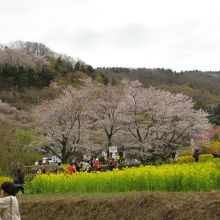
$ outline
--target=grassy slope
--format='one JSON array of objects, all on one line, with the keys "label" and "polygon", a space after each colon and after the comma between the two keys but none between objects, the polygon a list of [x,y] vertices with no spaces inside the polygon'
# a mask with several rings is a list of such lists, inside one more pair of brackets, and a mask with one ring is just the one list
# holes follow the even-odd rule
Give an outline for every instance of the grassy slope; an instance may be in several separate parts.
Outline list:
[{"label": "grassy slope", "polygon": [[215,192],[189,193],[175,193],[143,192],[136,193],[136,192],[112,194],[85,194],[81,195],[77,194],[61,195],[18,195],[21,215],[23,220],[45,220],[49,219],[64,220],[74,219],[81,220],[112,219],[137,220],[135,219],[154,220],[177,220],[184,219],[188,220],[195,219],[205,219],[209,220],[216,219],[220,219],[220,191]]}]

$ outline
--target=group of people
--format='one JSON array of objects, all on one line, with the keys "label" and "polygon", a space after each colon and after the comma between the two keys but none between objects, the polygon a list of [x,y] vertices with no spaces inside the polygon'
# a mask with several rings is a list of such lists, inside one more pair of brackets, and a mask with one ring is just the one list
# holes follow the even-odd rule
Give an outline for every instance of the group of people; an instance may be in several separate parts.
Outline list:
[{"label": "group of people", "polygon": [[70,174],[74,173],[78,171],[85,172],[96,171],[100,171],[101,169],[101,165],[103,165],[103,163],[97,158],[92,158],[92,159],[87,161],[85,160],[79,163],[79,165],[76,161],[75,163],[71,162],[67,168],[66,171],[66,173]]},{"label": "group of people", "polygon": [[102,165],[108,165],[110,170],[113,170],[117,165],[117,160],[112,158],[107,161],[106,163],[98,158],[92,157],[91,159],[87,161],[85,160],[79,163],[75,162],[76,163],[71,162],[68,166],[66,170],[66,173],[70,174],[74,173],[78,171],[83,172],[100,171],[102,170]]}]

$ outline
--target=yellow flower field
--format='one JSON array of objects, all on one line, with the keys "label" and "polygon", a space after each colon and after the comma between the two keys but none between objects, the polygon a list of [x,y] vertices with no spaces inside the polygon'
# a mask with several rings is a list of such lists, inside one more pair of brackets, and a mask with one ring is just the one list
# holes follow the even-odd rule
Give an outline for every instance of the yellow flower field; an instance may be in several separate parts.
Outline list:
[{"label": "yellow flower field", "polygon": [[82,193],[105,192],[114,192],[137,191],[207,191],[220,189],[220,161],[216,160],[215,162],[211,161],[207,162],[180,164],[169,164],[154,166],[153,165],[147,166],[143,166],[136,168],[126,168],[123,170],[116,170],[104,172],[85,173],[81,172],[75,173],[71,175],[63,174],[45,174],[37,175],[36,178],[26,185],[27,192],[34,193],[58,193],[75,192]]}]

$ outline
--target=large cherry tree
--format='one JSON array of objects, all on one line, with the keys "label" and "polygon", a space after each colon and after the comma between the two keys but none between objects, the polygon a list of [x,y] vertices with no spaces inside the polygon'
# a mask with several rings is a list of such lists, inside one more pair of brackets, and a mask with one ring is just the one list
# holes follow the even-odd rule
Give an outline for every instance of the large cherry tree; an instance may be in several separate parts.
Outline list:
[{"label": "large cherry tree", "polygon": [[195,134],[207,130],[210,126],[207,118],[208,114],[201,110],[197,110],[193,109],[193,103],[192,99],[182,94],[171,94],[170,92],[162,90],[158,90],[152,87],[148,88],[145,88],[137,81],[132,82],[124,81],[125,89],[124,107],[126,113],[126,117],[124,117],[124,130],[130,134],[130,139],[127,145],[140,159],[150,159],[154,160],[157,158],[164,160],[168,157],[173,150],[179,148],[183,142],[187,140]]}]

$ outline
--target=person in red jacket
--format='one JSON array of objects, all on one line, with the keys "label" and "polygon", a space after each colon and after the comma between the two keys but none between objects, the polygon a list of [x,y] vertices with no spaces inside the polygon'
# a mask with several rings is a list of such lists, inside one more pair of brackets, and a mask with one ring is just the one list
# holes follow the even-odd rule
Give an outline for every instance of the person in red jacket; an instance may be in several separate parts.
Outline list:
[{"label": "person in red jacket", "polygon": [[76,168],[74,164],[71,162],[67,168],[66,172],[69,174],[75,173],[76,172]]},{"label": "person in red jacket", "polygon": [[95,171],[100,171],[101,169],[101,165],[102,165],[98,158],[96,158],[96,159],[93,166],[95,169]]}]

